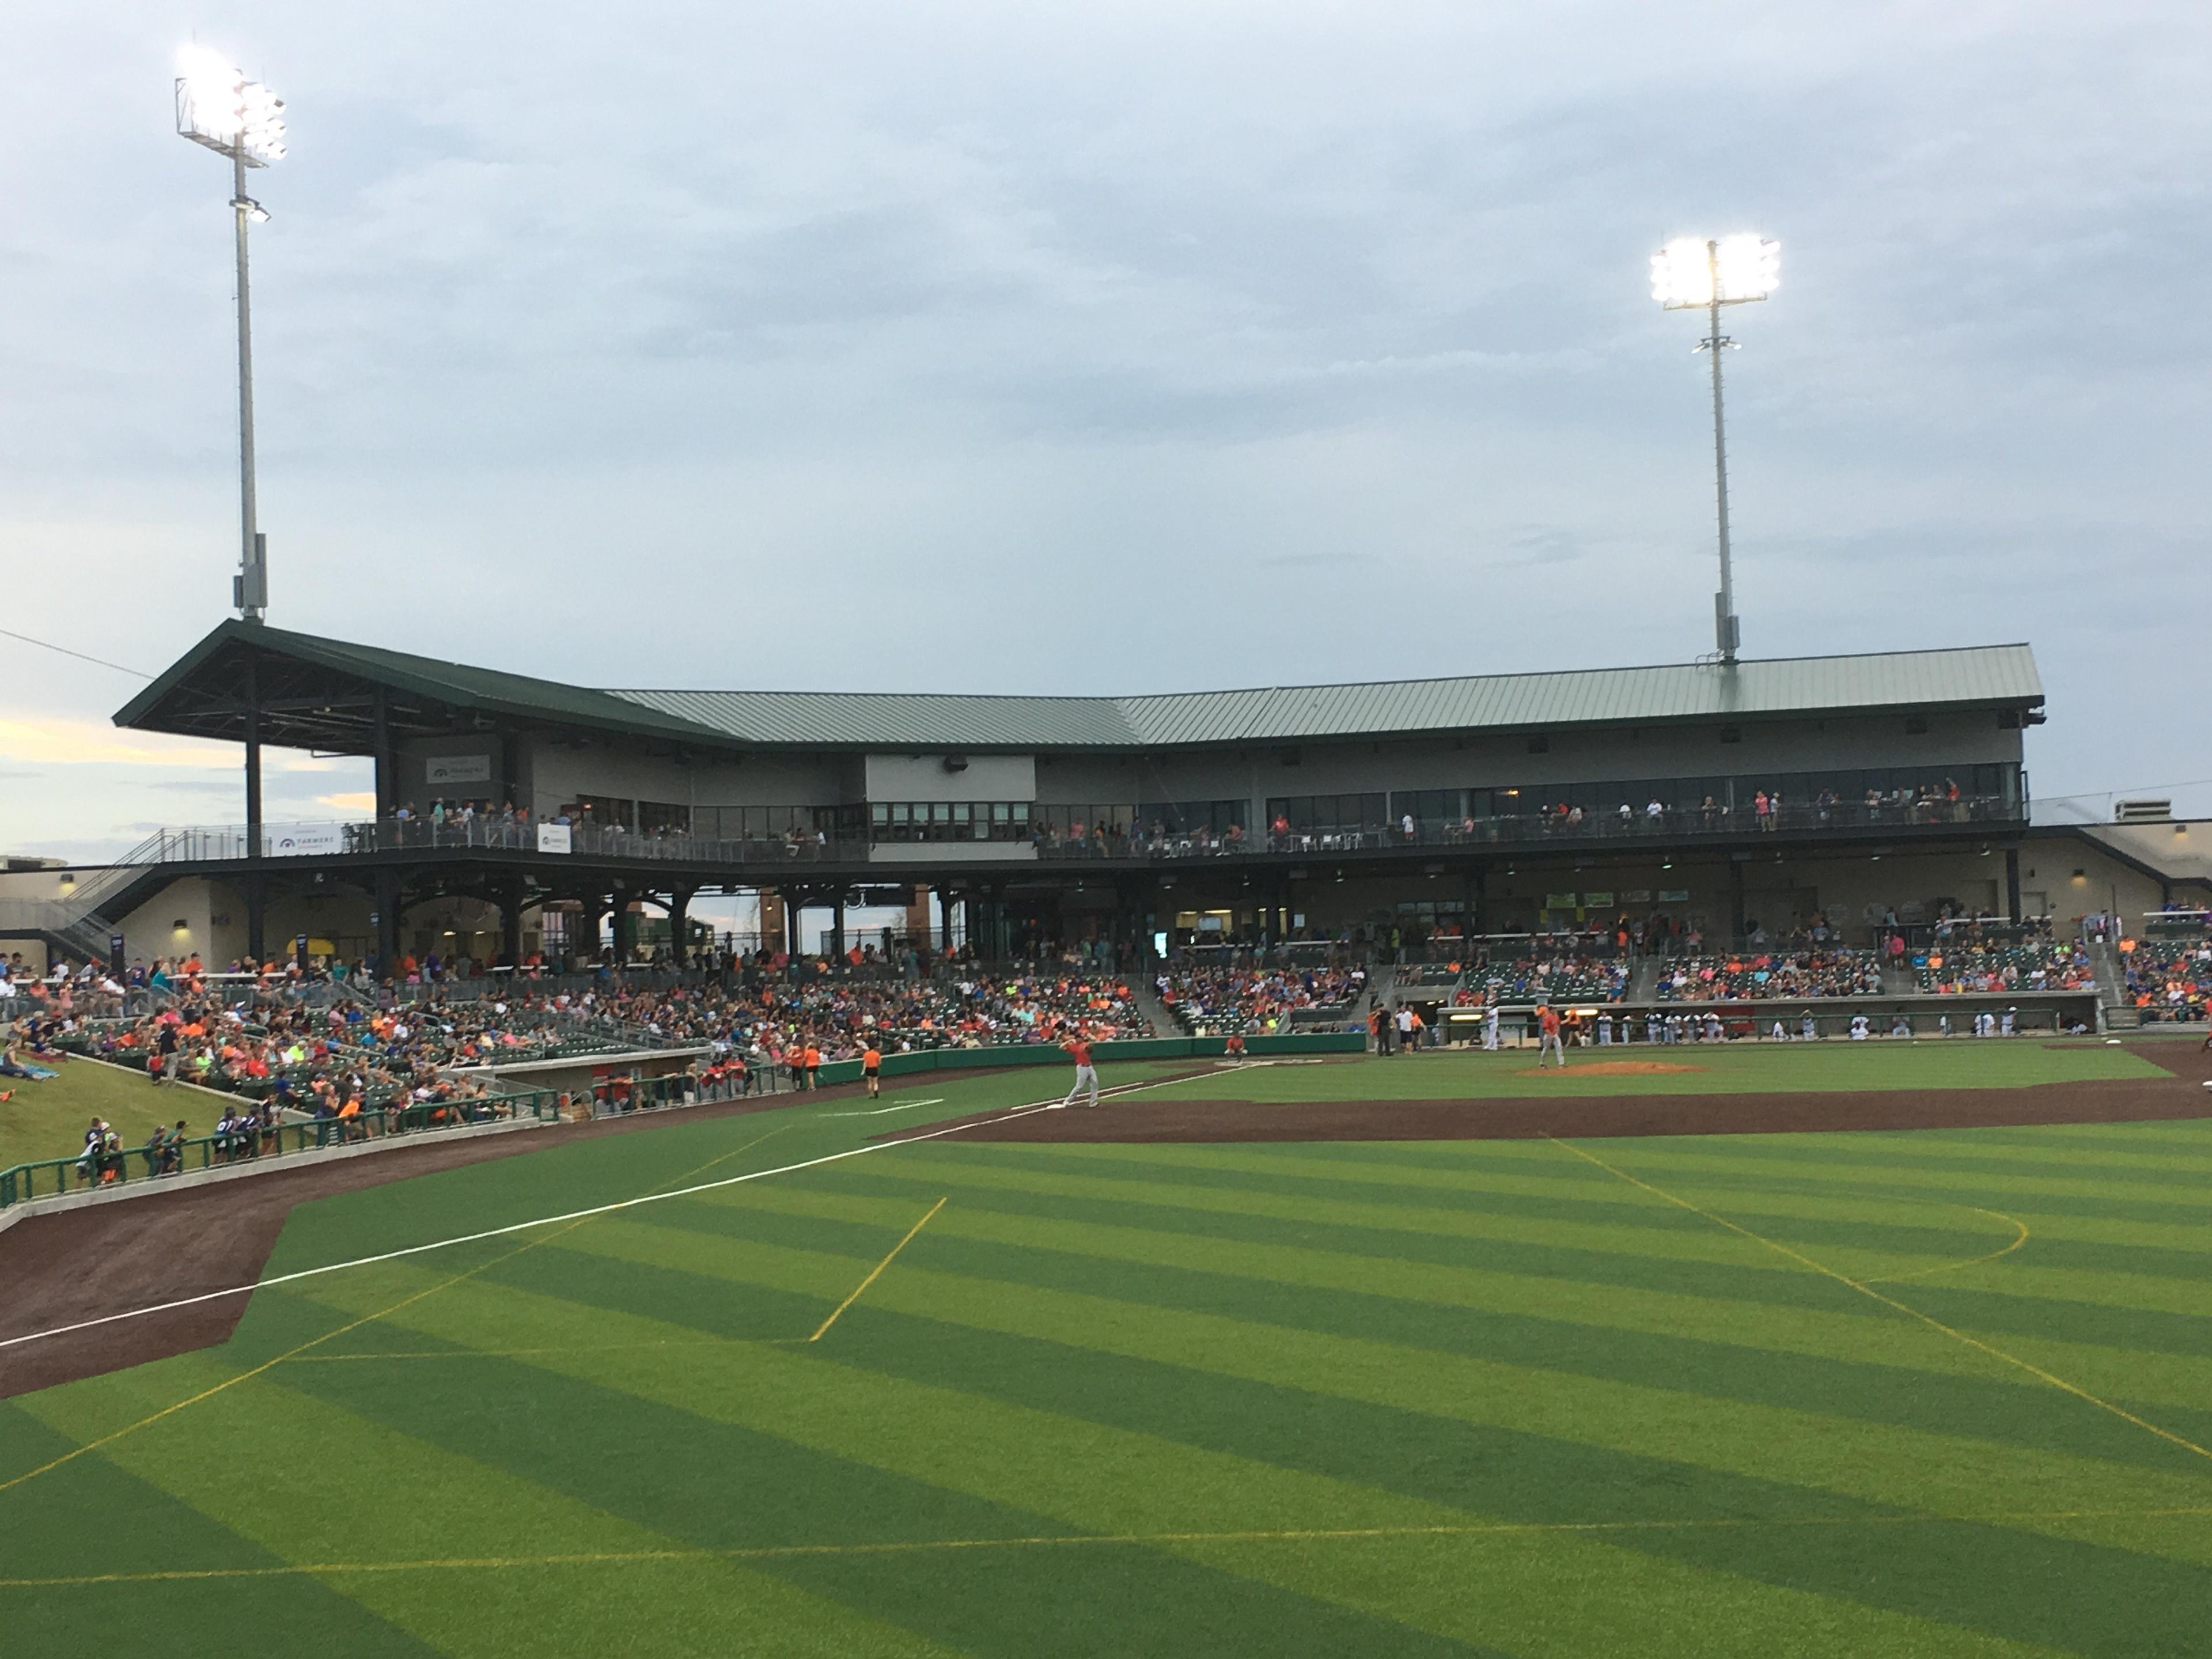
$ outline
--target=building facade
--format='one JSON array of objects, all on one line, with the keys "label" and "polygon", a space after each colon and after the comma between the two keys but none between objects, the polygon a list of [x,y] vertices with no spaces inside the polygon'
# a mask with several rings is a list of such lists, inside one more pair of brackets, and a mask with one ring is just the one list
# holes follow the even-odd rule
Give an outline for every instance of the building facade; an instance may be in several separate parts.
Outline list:
[{"label": "building facade", "polygon": [[[1788,933],[1819,915],[1845,933],[1948,909],[2002,916],[2077,915],[2148,884],[2191,881],[2135,846],[2045,852],[2033,829],[2023,737],[2043,719],[2043,688],[2027,646],[1111,698],[595,690],[238,622],[225,622],[116,715],[118,725],[240,744],[244,809],[236,825],[158,836],[125,864],[41,896],[58,949],[122,934],[131,955],[271,956],[302,937],[346,956],[445,952],[519,960],[552,944],[588,955],[609,931],[623,948],[641,914],[667,917],[674,940],[700,892],[756,891],[787,940],[794,911],[896,902],[922,926],[959,931],[988,954],[1072,943],[1334,936],[1355,929],[1498,933],[1569,927],[1651,910],[1694,918],[1710,938]],[[271,744],[370,759],[376,812],[350,824],[271,823],[260,806],[260,751]]]}]

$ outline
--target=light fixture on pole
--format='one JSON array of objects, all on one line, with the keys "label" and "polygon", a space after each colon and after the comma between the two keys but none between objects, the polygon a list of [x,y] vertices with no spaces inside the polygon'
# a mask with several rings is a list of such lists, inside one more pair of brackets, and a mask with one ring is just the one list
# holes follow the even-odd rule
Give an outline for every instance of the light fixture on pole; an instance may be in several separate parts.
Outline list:
[{"label": "light fixture on pole", "polygon": [[234,580],[234,604],[243,620],[262,622],[267,604],[265,539],[258,530],[248,264],[248,225],[267,222],[270,215],[246,192],[246,169],[264,167],[286,155],[283,103],[265,86],[250,80],[220,55],[201,46],[185,49],[174,88],[178,133],[228,158],[233,164],[235,237],[241,508],[240,574]]},{"label": "light fixture on pole", "polygon": [[1778,286],[1778,244],[1747,233],[1714,240],[1680,239],[1670,242],[1651,258],[1653,292],[1666,309],[1707,309],[1710,333],[1694,349],[1711,352],[1721,587],[1716,597],[1717,644],[1722,661],[1733,665],[1740,646],[1740,623],[1733,605],[1721,353],[1737,343],[1719,331],[1721,307],[1764,300]]}]

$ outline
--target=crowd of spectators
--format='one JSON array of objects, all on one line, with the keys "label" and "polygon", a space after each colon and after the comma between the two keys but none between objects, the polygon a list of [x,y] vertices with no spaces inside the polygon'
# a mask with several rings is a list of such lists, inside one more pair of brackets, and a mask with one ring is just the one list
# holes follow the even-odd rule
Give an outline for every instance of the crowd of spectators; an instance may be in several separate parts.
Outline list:
[{"label": "crowd of spectators", "polygon": [[1467,1006],[1492,1002],[1530,1003],[1544,1001],[1619,1002],[1626,995],[1629,973],[1624,958],[1560,951],[1551,954],[1485,960],[1467,969],[1455,1000]]},{"label": "crowd of spectators", "polygon": [[1871,951],[1832,947],[1680,958],[1662,966],[1656,987],[1661,1001],[1720,1001],[1864,997],[1882,994],[1884,988],[1881,954]]},{"label": "crowd of spectators", "polygon": [[350,1001],[318,1009],[268,1001],[225,1008],[217,1002],[179,1001],[136,1018],[103,1019],[69,1016],[27,1022],[40,1041],[143,1071],[155,1085],[189,1083],[240,1097],[275,1112],[349,1121],[380,1109],[420,1107],[436,1117],[468,1102],[486,1101],[493,1092],[484,1079],[453,1071],[506,1041],[491,1018],[454,1018],[452,1011],[376,1011]]},{"label": "crowd of spectators", "polygon": [[1162,1003],[1187,1031],[1194,1036],[1267,1035],[1288,1027],[1292,1012],[1304,1009],[1342,1010],[1348,1018],[1351,1003],[1366,993],[1368,976],[1364,968],[1304,967],[1199,966],[1173,963],[1157,975],[1156,983]]},{"label": "crowd of spectators", "polygon": [[2095,988],[2094,969],[2086,946],[2077,943],[1994,944],[1978,939],[1954,938],[1938,940],[1912,960],[1918,989],[1928,994],[2008,994],[2021,991],[2087,990]]},{"label": "crowd of spectators", "polygon": [[855,1057],[872,1047],[883,1053],[1028,1042],[1056,1042],[1078,1035],[1089,1041],[1127,1040],[1155,1035],[1124,978],[1112,973],[1063,966],[1031,972],[995,973],[964,967],[930,978],[816,976],[587,992],[572,1005],[580,1015],[617,1023],[658,1043],[710,1045],[717,1054],[740,1052],[757,1064],[787,1065],[791,1054],[812,1047],[826,1061]]},{"label": "crowd of spectators", "polygon": [[2142,940],[2124,937],[2118,944],[2126,1002],[2138,1010],[2142,1019],[2171,1021],[2204,1020],[2212,1013],[2212,941]]}]

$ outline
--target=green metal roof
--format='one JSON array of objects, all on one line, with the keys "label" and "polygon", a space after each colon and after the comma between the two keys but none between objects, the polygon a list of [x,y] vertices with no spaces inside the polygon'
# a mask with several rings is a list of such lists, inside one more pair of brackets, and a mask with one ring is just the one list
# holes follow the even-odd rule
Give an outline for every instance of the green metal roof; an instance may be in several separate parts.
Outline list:
[{"label": "green metal roof", "polygon": [[622,690],[613,696],[755,742],[888,747],[1152,748],[1569,725],[1641,723],[1833,713],[1885,708],[2040,703],[2045,696],[2029,647],[2018,645],[1951,650],[1740,662],[1734,669],[1705,664],[1117,697],[1059,697]]},{"label": "green metal roof", "polygon": [[2023,644],[1943,650],[1595,670],[1111,697],[598,690],[233,621],[223,623],[115,716],[118,725],[189,730],[163,711],[210,659],[247,647],[456,707],[531,720],[576,724],[714,745],[890,750],[1151,749],[1598,724],[1644,724],[1956,706],[2030,706],[2045,701],[2031,649]]}]

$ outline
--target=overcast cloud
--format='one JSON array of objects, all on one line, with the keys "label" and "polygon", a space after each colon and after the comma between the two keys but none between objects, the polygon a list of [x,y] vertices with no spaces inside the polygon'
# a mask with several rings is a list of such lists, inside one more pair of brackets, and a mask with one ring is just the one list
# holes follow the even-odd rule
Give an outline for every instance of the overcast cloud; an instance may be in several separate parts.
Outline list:
[{"label": "overcast cloud", "polygon": [[[0,229],[0,529],[9,577],[4,626],[155,670],[224,615],[237,539],[225,167],[168,130],[174,48],[197,32],[289,100],[293,155],[257,179],[256,337],[273,623],[591,684],[1104,692],[1685,660],[1711,646],[1711,432],[1694,321],[1650,301],[1644,259],[1668,236],[1758,229],[1784,244],[1781,292],[1731,315],[1731,475],[1747,653],[1779,655],[2031,640],[2051,695],[2029,760],[2039,799],[2212,780],[2204,732],[2210,9],[2203,5],[448,5],[45,4],[12,11],[13,165]],[[0,846],[93,855],[165,823],[235,819],[234,754],[100,730],[137,682],[0,639]],[[363,769],[299,757],[272,779],[271,816],[356,811]]]}]

